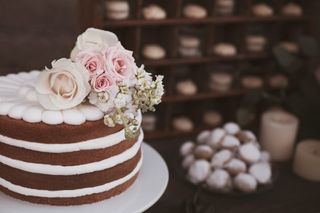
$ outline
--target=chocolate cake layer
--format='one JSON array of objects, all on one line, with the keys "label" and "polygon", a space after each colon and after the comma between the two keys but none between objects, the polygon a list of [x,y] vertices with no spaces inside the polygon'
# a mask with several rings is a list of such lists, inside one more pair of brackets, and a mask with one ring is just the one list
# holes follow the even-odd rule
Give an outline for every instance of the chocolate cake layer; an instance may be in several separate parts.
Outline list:
[{"label": "chocolate cake layer", "polygon": [[22,120],[13,119],[7,116],[0,116],[0,134],[12,138],[27,141],[44,143],[53,144],[62,144],[79,142],[102,137],[118,132],[124,128],[120,124],[112,128],[108,127],[104,124],[103,120],[93,121],[88,121],[81,125],[69,125],[65,124],[53,125],[49,125],[41,122],[39,123],[29,123]]},{"label": "chocolate cake layer", "polygon": [[112,181],[119,179],[127,175],[134,170],[138,163],[141,157],[141,151],[139,151],[133,158],[125,162],[115,166],[111,168],[100,171],[89,173],[77,175],[70,175],[66,176],[58,175],[48,175],[32,173],[21,170],[14,168],[8,166],[0,163],[0,177],[16,185],[22,186],[27,188],[47,190],[69,190],[82,188],[93,187],[105,184]]},{"label": "chocolate cake layer", "polygon": [[102,149],[84,150],[75,152],[59,153],[50,153],[34,151],[26,149],[8,145],[0,142],[0,155],[2,155],[14,159],[26,162],[54,165],[71,166],[84,164],[101,161],[107,158],[120,154],[125,151],[131,147],[136,143],[137,139],[127,139],[115,145]]},{"label": "chocolate cake layer", "polygon": [[73,205],[88,204],[104,200],[110,198],[119,194],[123,192],[131,186],[137,178],[138,174],[134,176],[126,182],[112,189],[105,192],[93,194],[85,196],[72,198],[44,198],[40,197],[28,196],[23,195],[10,191],[4,187],[0,186],[0,191],[2,191],[10,196],[14,197],[18,199],[34,203],[44,204],[55,205],[59,205],[64,206]]}]

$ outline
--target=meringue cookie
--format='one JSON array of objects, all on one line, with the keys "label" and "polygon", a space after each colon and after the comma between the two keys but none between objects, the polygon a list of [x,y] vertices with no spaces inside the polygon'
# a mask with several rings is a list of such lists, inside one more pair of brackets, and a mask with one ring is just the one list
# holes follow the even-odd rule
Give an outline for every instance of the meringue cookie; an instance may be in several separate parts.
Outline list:
[{"label": "meringue cookie", "polygon": [[215,128],[217,129],[214,129],[208,138],[208,142],[207,140],[208,145],[209,145],[213,148],[215,149],[216,148],[220,147],[220,145],[224,136],[226,135],[226,131],[224,129],[220,128]]},{"label": "meringue cookie", "polygon": [[181,56],[186,57],[192,57],[199,56],[201,55],[200,44],[200,40],[197,36],[189,35],[181,35],[179,41],[180,45],[178,49],[179,52]]},{"label": "meringue cookie", "polygon": [[197,48],[192,48],[180,47],[178,48],[179,54],[183,57],[196,57],[201,56],[201,51]]},{"label": "meringue cookie", "polygon": [[195,83],[191,80],[184,80],[179,82],[178,82],[176,86],[176,89],[179,94],[186,95],[193,95],[197,93],[197,87]]},{"label": "meringue cookie", "polygon": [[237,54],[237,50],[235,46],[233,44],[229,43],[222,42],[220,43],[219,43],[215,45],[214,45],[213,49],[213,53],[217,55],[226,57],[229,56],[233,56]]},{"label": "meringue cookie", "polygon": [[142,52],[144,57],[148,59],[152,59],[152,60],[165,58],[166,54],[166,53],[165,49],[161,46],[156,44],[147,44],[149,45],[145,45]]},{"label": "meringue cookie", "polygon": [[183,9],[183,13],[186,18],[201,19],[206,17],[207,16],[207,12],[205,8],[199,5],[193,4],[187,4]]},{"label": "meringue cookie", "polygon": [[188,132],[193,130],[194,126],[193,122],[187,117],[183,116],[179,117],[178,117],[173,120],[173,126],[175,130],[179,131]]},{"label": "meringue cookie", "polygon": [[245,173],[247,168],[245,163],[241,160],[236,158],[234,158],[232,159],[226,163],[224,167],[226,171],[227,171],[232,175],[236,175],[240,173]]},{"label": "meringue cookie", "polygon": [[125,19],[129,17],[129,13],[130,7],[128,2],[127,1],[123,1],[119,0],[121,1],[106,1],[105,4],[106,10],[106,14],[107,18],[115,20],[120,20]]},{"label": "meringue cookie", "polygon": [[282,14],[288,16],[301,16],[303,15],[303,11],[300,5],[296,4],[297,3],[289,2],[291,3],[287,3],[282,9]]},{"label": "meringue cookie", "polygon": [[242,78],[241,81],[242,86],[247,89],[257,89],[262,87],[263,85],[263,81],[260,77],[256,76],[246,76]]},{"label": "meringue cookie", "polygon": [[249,173],[255,177],[260,184],[265,184],[269,182],[270,182],[271,178],[271,167],[269,163],[261,162],[257,163],[256,163],[250,166],[249,171]]},{"label": "meringue cookie", "polygon": [[213,127],[219,125],[222,121],[222,116],[219,112],[212,110],[211,111],[207,111],[203,116],[203,122],[208,125]]},{"label": "meringue cookie", "polygon": [[159,5],[153,4],[151,4],[145,7],[144,6],[142,13],[143,13],[143,17],[146,19],[152,20],[156,20],[165,19],[167,15],[165,10],[161,7]]},{"label": "meringue cookie", "polygon": [[249,193],[255,191],[257,188],[257,181],[252,175],[243,173],[239,173],[234,179],[234,183],[233,181],[235,188],[236,188],[241,191]]},{"label": "meringue cookie", "polygon": [[244,143],[253,142],[257,140],[257,139],[253,132],[249,130],[244,130],[240,131],[237,135],[238,139],[242,142]]},{"label": "meringue cookie", "polygon": [[196,160],[190,167],[188,171],[188,176],[191,182],[195,184],[197,184],[206,180],[206,179],[210,173],[210,165],[208,161],[204,160]]},{"label": "meringue cookie", "polygon": [[182,166],[184,169],[188,169],[195,161],[196,160],[194,156],[195,155],[190,154],[188,155],[184,158],[182,162]]},{"label": "meringue cookie", "polygon": [[194,152],[194,156],[199,159],[211,159],[212,155],[213,155],[213,151],[210,146],[206,145],[199,145],[195,147]]},{"label": "meringue cookie", "polygon": [[259,161],[261,156],[261,154],[259,150],[255,145],[251,143],[249,143],[242,145],[239,149],[239,153],[242,159],[247,162],[250,163],[254,163]]},{"label": "meringue cookie", "polygon": [[234,149],[240,146],[240,141],[238,140],[239,139],[231,135],[228,135],[224,137],[221,144],[221,147],[228,149]]},{"label": "meringue cookie", "polygon": [[232,85],[233,80],[233,76],[231,74],[222,72],[215,72],[210,75],[210,83],[209,85],[211,89],[216,91],[223,92],[228,91]]},{"label": "meringue cookie", "polygon": [[190,35],[181,35],[180,38],[179,42],[181,47],[190,48],[198,48],[200,45],[200,39],[198,37]]},{"label": "meringue cookie", "polygon": [[233,135],[237,134],[240,130],[240,129],[239,125],[233,122],[229,122],[225,124],[223,128],[224,128],[227,133]]},{"label": "meringue cookie", "polygon": [[266,43],[266,38],[265,36],[257,35],[249,35],[247,36],[246,37],[246,47],[249,52],[254,52],[252,53],[261,52],[264,50]]},{"label": "meringue cookie", "polygon": [[274,14],[273,8],[272,8],[268,5],[264,3],[261,3],[254,5],[252,9],[253,14],[256,16],[264,17],[271,16]]},{"label": "meringue cookie", "polygon": [[211,165],[212,167],[217,169],[218,168],[223,168],[224,164],[232,158],[232,152],[228,150],[222,150],[220,151],[213,155],[213,156],[211,160]]},{"label": "meringue cookie", "polygon": [[218,169],[211,173],[206,180],[206,182],[209,187],[209,188],[219,190],[226,191],[230,189],[231,187],[231,180],[230,176],[225,170],[221,169]]},{"label": "meringue cookie", "polygon": [[231,15],[234,11],[234,7],[235,5],[234,0],[216,0],[215,3],[215,8],[214,6],[215,12],[216,14],[221,15]]},{"label": "meringue cookie", "polygon": [[210,136],[211,132],[208,130],[204,130],[206,131],[202,131],[197,137],[197,143],[202,144],[208,143],[207,142]]},{"label": "meringue cookie", "polygon": [[186,156],[192,153],[195,146],[195,145],[192,141],[188,141],[183,144],[182,145],[180,148],[180,152],[181,156]]}]

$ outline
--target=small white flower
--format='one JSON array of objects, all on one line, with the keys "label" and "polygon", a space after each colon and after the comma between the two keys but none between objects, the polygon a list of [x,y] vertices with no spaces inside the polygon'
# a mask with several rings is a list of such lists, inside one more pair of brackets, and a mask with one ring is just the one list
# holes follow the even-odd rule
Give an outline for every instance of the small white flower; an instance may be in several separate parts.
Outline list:
[{"label": "small white flower", "polygon": [[114,102],[116,107],[118,108],[122,108],[127,106],[132,101],[131,94],[127,94],[119,93],[115,99]]},{"label": "small white flower", "polygon": [[106,126],[110,127],[114,127],[115,126],[115,122],[113,120],[109,115],[105,115],[104,118],[104,122]]},{"label": "small white flower", "polygon": [[115,97],[114,103],[117,108],[122,108],[126,106],[126,102],[125,95],[121,93],[119,93],[116,98]]},{"label": "small white flower", "polygon": [[105,103],[109,100],[110,96],[109,96],[108,92],[102,92],[98,93],[98,96],[99,102],[104,103]]},{"label": "small white flower", "polygon": [[116,114],[114,118],[114,119],[116,123],[121,125],[122,123],[123,125],[122,115],[120,114]]}]

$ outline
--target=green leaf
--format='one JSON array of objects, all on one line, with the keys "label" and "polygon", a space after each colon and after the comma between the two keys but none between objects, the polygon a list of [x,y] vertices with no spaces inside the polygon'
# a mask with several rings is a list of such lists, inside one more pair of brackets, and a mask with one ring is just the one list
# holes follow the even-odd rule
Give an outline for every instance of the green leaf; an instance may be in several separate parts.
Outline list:
[{"label": "green leaf", "polygon": [[236,115],[237,123],[242,127],[248,126],[253,120],[254,120],[255,116],[254,110],[251,110],[247,108],[239,108],[236,113]]},{"label": "green leaf", "polygon": [[320,51],[319,50],[319,43],[313,38],[309,36],[303,35],[301,36],[299,36],[298,41],[300,48],[301,52],[305,55],[309,57],[313,57],[318,56]]},{"label": "green leaf", "polygon": [[284,48],[280,45],[278,45],[273,48],[273,53],[277,61],[281,67],[285,70],[289,72],[295,72],[301,68],[303,64],[301,60],[296,56],[290,53]]}]

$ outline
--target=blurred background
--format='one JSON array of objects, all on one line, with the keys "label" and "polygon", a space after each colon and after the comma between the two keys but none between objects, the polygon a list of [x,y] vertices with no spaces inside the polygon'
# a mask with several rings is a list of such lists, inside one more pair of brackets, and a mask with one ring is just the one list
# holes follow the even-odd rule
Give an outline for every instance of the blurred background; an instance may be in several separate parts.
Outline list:
[{"label": "blurred background", "polygon": [[43,1],[39,0],[29,1],[18,0],[10,1],[1,0],[0,5],[0,41],[1,51],[0,70],[1,74],[22,71],[27,71],[33,69],[41,69],[45,66],[49,66],[53,59],[64,57],[68,57],[70,50],[73,46],[80,30],[79,26],[79,0],[73,0],[62,1],[48,0]]}]

